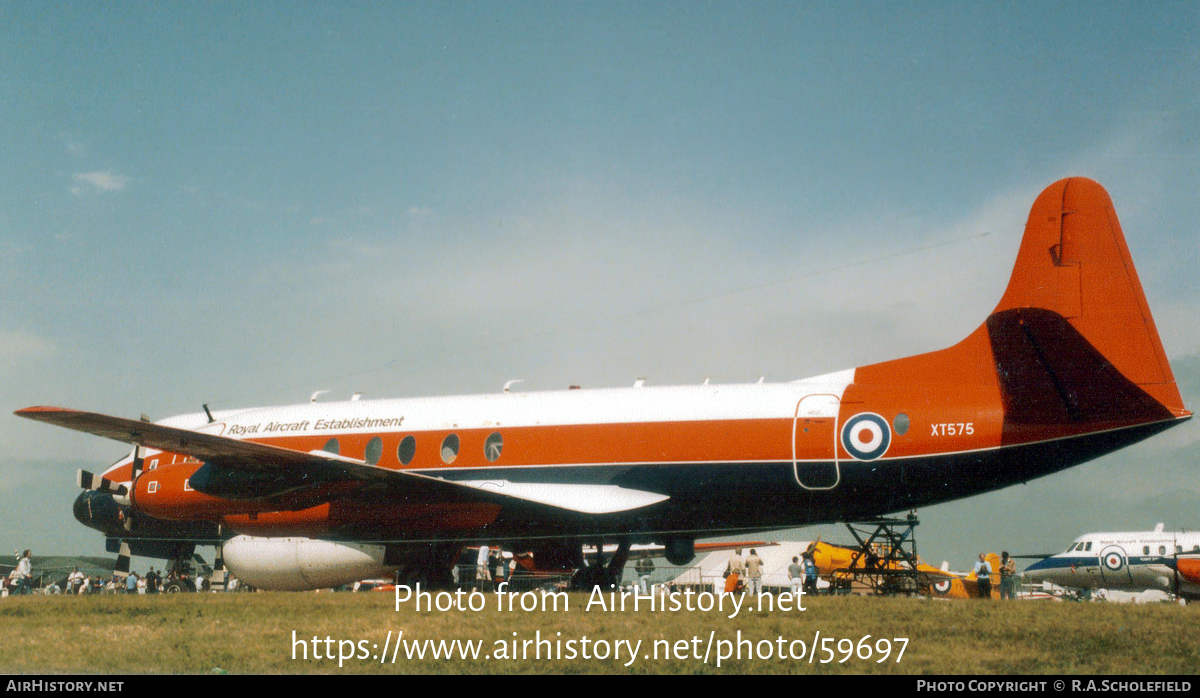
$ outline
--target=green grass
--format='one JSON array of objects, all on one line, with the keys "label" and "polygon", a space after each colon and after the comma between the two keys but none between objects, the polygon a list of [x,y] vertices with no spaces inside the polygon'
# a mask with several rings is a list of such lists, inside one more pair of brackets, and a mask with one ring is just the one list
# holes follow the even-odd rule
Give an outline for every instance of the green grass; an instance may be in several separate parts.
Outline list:
[{"label": "green grass", "polygon": [[[847,597],[806,599],[806,612],[754,612],[744,608],[733,620],[718,612],[584,611],[588,596],[573,593],[570,612],[497,612],[492,594],[485,612],[416,612],[409,602],[396,612],[391,593],[333,594],[327,592],[151,596],[27,597],[0,599],[0,672],[129,673],[206,673],[219,669],[232,673],[891,673],[1012,674],[1043,673],[1131,674],[1194,673],[1200,665],[1200,606],[1027,602],[996,602]],[[874,662],[853,657],[844,663],[786,659],[745,658],[724,660],[716,667],[717,640],[735,641],[737,632],[752,640],[770,640],[776,652],[778,636],[811,644],[815,633],[832,638],[910,638],[901,661]],[[496,641],[532,640],[537,630],[550,640],[642,640],[636,660],[627,668],[628,650],[619,659],[547,659],[526,659],[506,660],[481,658],[496,651]],[[403,631],[405,640],[482,640],[480,660],[407,660],[402,649],[396,663],[377,661],[389,632]],[[705,653],[711,632],[715,642],[708,659],[663,657],[652,658],[655,640],[688,640],[688,653]],[[313,660],[312,636],[332,640],[333,660]],[[340,640],[354,641],[353,652],[372,656],[337,664]],[[304,641],[309,659],[293,659],[292,631]]]}]

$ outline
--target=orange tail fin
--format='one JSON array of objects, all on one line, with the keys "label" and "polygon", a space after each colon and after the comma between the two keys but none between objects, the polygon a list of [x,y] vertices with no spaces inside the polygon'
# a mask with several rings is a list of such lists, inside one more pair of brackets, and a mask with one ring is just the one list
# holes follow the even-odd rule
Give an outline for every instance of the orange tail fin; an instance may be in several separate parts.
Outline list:
[{"label": "orange tail fin", "polygon": [[1188,417],[1158,335],[1109,196],[1097,182],[1076,177],[1051,184],[1034,202],[1006,293],[985,323],[962,342],[948,349],[859,368],[843,402],[867,398],[874,391],[896,393],[895,404],[958,405],[974,400],[979,405],[998,392],[1003,406],[1002,444],[1016,444]]},{"label": "orange tail fin", "polygon": [[[1062,317],[1114,369],[1173,413],[1183,412],[1183,404],[1131,258],[1110,197],[1101,185],[1084,177],[1057,181],[1041,193],[1031,209],[1021,247],[1007,290],[991,317],[1006,313],[1031,318],[1030,309],[1041,309]],[[989,328],[1003,326],[1003,322],[989,320]],[[1037,330],[1031,330],[1036,343]]]}]

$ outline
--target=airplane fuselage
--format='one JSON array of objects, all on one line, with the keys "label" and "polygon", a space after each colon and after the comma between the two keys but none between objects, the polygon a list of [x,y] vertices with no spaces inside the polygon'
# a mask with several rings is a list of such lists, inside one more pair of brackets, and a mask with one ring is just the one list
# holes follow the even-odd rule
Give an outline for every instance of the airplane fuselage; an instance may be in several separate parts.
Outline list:
[{"label": "airplane fuselage", "polygon": [[1159,531],[1087,534],[1077,539],[1063,552],[1032,564],[1023,572],[1024,580],[1031,582],[1048,582],[1061,587],[1083,589],[1112,589],[1133,591],[1156,590],[1194,597],[1200,596],[1200,585],[1177,572],[1177,560],[1179,555],[1200,556],[1200,532],[1165,532]]},{"label": "airplane fuselage", "polygon": [[[202,464],[184,455],[148,450],[133,497],[137,510],[161,520],[215,520],[234,532],[252,535],[298,535],[360,541],[486,540],[619,534],[648,542],[672,535],[705,536],[859,518],[931,504],[1002,487],[1050,473],[1145,437],[1174,423],[1175,419],[1034,443],[1003,443],[1004,415],[998,391],[988,401],[966,386],[928,384],[880,391],[892,400],[865,400],[869,386],[855,386],[855,370],[790,383],[601,389],[394,400],[326,402],[215,413],[212,424],[203,412],[164,420],[164,424],[302,451],[323,450],[386,468],[409,469],[444,480],[575,485],[609,485],[668,496],[666,503],[578,522],[535,509],[511,512],[489,503],[410,501],[389,491],[373,498],[365,485],[351,497],[333,497],[309,508],[301,498],[290,512],[254,499],[223,499],[196,491],[188,481]],[[116,481],[128,479],[126,462],[105,474]]]}]

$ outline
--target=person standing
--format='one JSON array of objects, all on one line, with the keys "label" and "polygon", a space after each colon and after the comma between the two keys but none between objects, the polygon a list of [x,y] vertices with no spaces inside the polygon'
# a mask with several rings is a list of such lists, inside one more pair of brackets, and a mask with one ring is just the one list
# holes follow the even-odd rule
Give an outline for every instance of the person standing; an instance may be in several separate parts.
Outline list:
[{"label": "person standing", "polygon": [[1016,576],[1016,567],[1015,560],[1009,556],[1008,551],[1003,551],[1001,557],[1001,563],[999,572],[1000,578],[1000,598],[1011,600],[1015,599]]},{"label": "person standing", "polygon": [[991,596],[991,575],[992,571],[990,563],[987,561],[984,553],[979,553],[979,560],[974,567],[980,598],[990,600]]},{"label": "person standing", "polygon": [[804,590],[811,595],[816,595],[817,591],[818,569],[813,556],[812,552],[806,552],[803,557],[804,577]]},{"label": "person standing", "polygon": [[31,551],[27,548],[19,560],[16,568],[16,572],[18,588],[18,593],[23,595],[31,593],[32,587],[32,574]]},{"label": "person standing", "polygon": [[726,577],[735,576],[740,580],[743,580],[745,576],[745,567],[742,555],[742,548],[737,548],[729,559],[727,564]]},{"label": "person standing", "polygon": [[68,593],[74,595],[78,595],[85,580],[85,575],[79,570],[78,566],[75,566],[72,573],[68,577],[67,581],[68,589]]},{"label": "person standing", "polygon": [[749,580],[749,593],[762,595],[762,580],[763,562],[754,549],[751,549],[750,554],[745,563],[747,575]]},{"label": "person standing", "polygon": [[788,568],[788,575],[793,596],[799,597],[804,580],[804,570],[803,566],[799,564],[799,557],[792,557],[792,563]]},{"label": "person standing", "polygon": [[643,595],[649,595],[650,591],[649,582],[651,576],[655,568],[653,561],[647,557],[642,557],[635,564],[635,569],[639,579],[639,587]]},{"label": "person standing", "polygon": [[490,590],[490,560],[491,554],[489,546],[484,545],[479,548],[477,555],[476,583],[479,591],[485,592]]}]

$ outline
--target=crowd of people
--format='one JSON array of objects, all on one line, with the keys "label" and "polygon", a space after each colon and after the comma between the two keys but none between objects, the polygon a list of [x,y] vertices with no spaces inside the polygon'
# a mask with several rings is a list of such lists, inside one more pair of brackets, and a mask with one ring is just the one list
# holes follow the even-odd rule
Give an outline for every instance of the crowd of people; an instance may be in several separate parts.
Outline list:
[{"label": "crowd of people", "polygon": [[[38,593],[79,595],[100,594],[158,594],[166,591],[183,590],[207,591],[211,589],[211,582],[199,573],[193,578],[174,570],[167,572],[159,572],[152,566],[144,576],[132,571],[123,576],[117,572],[107,579],[98,575],[88,575],[75,566],[62,583],[55,581],[43,586],[35,582],[31,551],[27,549],[22,553],[17,554],[17,564],[9,575],[0,577],[0,597]],[[231,575],[227,575],[225,591],[236,591],[240,587],[238,580]],[[42,581],[48,573],[41,576]]]}]

